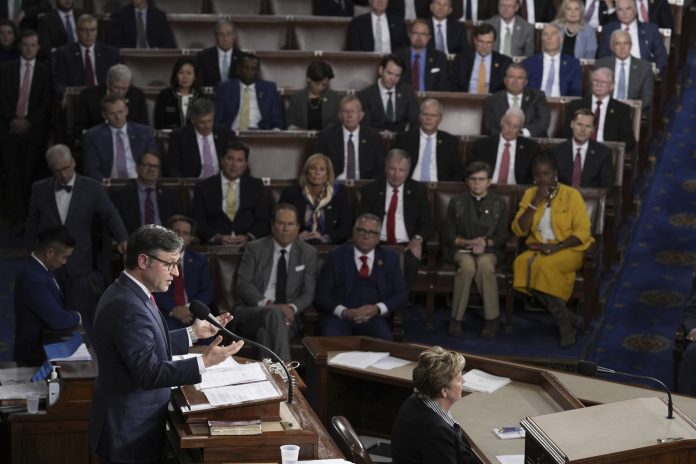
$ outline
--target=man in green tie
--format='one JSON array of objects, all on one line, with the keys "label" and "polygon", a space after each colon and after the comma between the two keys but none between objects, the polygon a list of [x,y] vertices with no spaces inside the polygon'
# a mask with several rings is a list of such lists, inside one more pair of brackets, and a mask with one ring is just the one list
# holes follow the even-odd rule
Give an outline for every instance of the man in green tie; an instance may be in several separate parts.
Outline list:
[{"label": "man in green tie", "polygon": [[496,30],[496,41],[494,47],[495,50],[503,54],[511,57],[516,56],[531,56],[534,52],[534,38],[535,36],[534,27],[524,19],[517,15],[519,8],[519,4],[518,0],[498,0],[498,14],[487,20],[486,22],[492,25]]}]

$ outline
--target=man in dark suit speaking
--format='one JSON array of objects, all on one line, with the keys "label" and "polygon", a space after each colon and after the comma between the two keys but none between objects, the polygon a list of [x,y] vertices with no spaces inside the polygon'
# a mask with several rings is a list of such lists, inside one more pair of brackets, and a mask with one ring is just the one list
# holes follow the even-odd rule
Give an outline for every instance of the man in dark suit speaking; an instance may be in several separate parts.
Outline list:
[{"label": "man in dark suit speaking", "polygon": [[[178,267],[183,241],[176,233],[160,226],[148,225],[140,227],[129,239],[125,263],[126,269],[106,291],[100,300],[96,311],[93,342],[98,362],[98,371],[92,403],[89,441],[91,450],[104,463],[128,462],[147,463],[158,462],[162,455],[165,441],[167,407],[173,386],[199,383],[206,368],[218,364],[239,351],[244,342],[235,342],[226,347],[220,345],[222,337],[218,336],[205,350],[202,356],[172,362],[172,355],[187,353],[190,343],[216,334],[218,330],[207,322],[197,320],[193,326],[169,332],[155,303],[153,292],[165,292],[178,274]],[[223,324],[228,323],[233,317],[226,313],[217,319]]]}]

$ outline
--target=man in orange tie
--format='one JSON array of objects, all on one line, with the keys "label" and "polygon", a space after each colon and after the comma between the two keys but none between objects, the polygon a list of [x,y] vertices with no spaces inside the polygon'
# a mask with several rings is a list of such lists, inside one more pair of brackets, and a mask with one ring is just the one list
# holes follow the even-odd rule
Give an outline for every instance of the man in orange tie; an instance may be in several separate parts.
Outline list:
[{"label": "man in orange tie", "polygon": [[496,29],[488,23],[482,23],[474,28],[474,36],[473,43],[476,50],[468,50],[456,56],[452,67],[453,71],[452,85],[454,90],[479,94],[487,94],[496,92],[505,88],[503,81],[507,67],[512,62],[511,58],[498,52],[493,49],[496,37]]},{"label": "man in orange tie", "polygon": [[172,284],[166,292],[154,293],[157,305],[165,317],[169,329],[173,330],[189,326],[193,323],[193,317],[188,308],[189,303],[194,300],[198,300],[209,306],[213,304],[214,292],[214,285],[207,258],[203,255],[188,249],[195,232],[195,224],[192,218],[182,215],[175,215],[168,219],[168,227],[183,239],[184,245],[180,255],[179,275],[174,277]]}]

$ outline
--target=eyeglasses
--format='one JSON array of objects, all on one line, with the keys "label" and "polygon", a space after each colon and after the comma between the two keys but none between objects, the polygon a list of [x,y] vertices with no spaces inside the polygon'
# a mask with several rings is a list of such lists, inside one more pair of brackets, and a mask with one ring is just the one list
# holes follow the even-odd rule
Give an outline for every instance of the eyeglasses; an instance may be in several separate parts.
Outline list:
[{"label": "eyeglasses", "polygon": [[158,164],[144,163],[140,163],[140,166],[150,169],[160,169],[160,165]]},{"label": "eyeglasses", "polygon": [[181,261],[180,259],[175,262],[171,262],[165,261],[155,256],[149,255],[145,255],[152,259],[164,264],[167,270],[167,271],[171,271],[174,267],[178,267],[180,265]]},{"label": "eyeglasses", "polygon": [[380,235],[380,231],[370,230],[364,228],[358,227],[357,226],[354,230],[360,234],[374,237]]},{"label": "eyeglasses", "polygon": [[472,176],[467,179],[468,180],[474,182],[484,182],[488,180],[488,178],[486,177],[474,177]]}]

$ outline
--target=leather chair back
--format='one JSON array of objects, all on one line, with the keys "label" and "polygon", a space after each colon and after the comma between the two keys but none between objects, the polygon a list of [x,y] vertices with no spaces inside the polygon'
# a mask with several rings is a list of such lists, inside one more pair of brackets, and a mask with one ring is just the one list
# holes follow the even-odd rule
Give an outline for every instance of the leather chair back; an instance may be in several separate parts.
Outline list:
[{"label": "leather chair back", "polygon": [[330,434],[343,453],[346,459],[356,464],[373,464],[368,452],[360,441],[357,434],[347,419],[343,416],[334,416],[331,420]]}]

